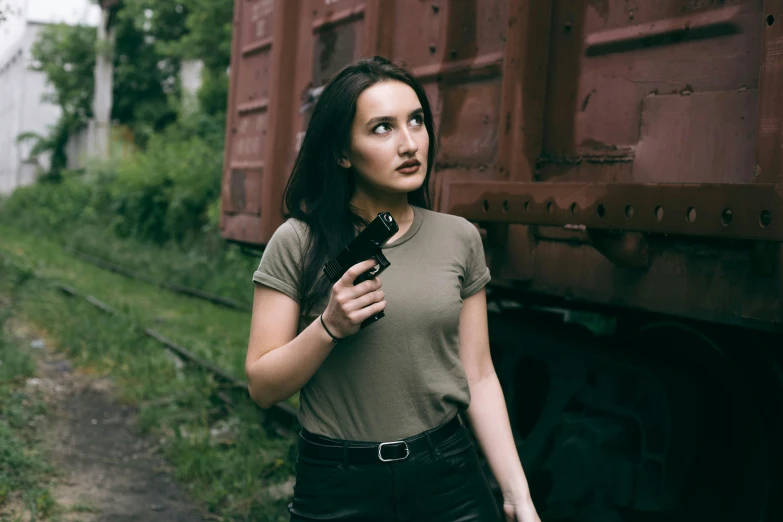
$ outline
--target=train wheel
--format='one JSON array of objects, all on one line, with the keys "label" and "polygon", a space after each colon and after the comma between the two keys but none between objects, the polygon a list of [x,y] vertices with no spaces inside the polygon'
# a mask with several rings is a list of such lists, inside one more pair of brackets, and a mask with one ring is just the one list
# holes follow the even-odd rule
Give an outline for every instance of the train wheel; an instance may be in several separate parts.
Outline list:
[{"label": "train wheel", "polygon": [[666,322],[648,325],[631,334],[626,342],[629,347],[633,345],[646,360],[655,360],[674,365],[688,373],[698,385],[703,401],[701,437],[693,452],[681,457],[690,459],[693,471],[689,481],[683,484],[680,502],[662,517],[644,517],[639,520],[745,520],[755,522],[769,522],[782,519],[779,493],[783,470],[780,442],[783,436],[778,418],[783,408],[783,381],[778,363],[769,350],[750,333],[715,329],[709,337],[703,332],[679,323]]}]

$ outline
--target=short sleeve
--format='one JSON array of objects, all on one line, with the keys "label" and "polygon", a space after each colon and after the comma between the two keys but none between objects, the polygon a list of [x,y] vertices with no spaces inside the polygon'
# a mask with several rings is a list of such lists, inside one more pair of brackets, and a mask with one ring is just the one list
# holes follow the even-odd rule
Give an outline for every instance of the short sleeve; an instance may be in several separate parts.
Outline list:
[{"label": "short sleeve", "polygon": [[465,243],[466,247],[466,254],[465,271],[461,294],[461,299],[466,299],[481,290],[491,279],[490,271],[486,263],[484,251],[480,233],[476,227],[468,222],[468,237]]},{"label": "short sleeve", "polygon": [[277,228],[263,252],[258,268],[253,275],[253,281],[275,289],[285,294],[299,302],[299,284],[302,267],[303,250],[299,234],[290,219]]}]

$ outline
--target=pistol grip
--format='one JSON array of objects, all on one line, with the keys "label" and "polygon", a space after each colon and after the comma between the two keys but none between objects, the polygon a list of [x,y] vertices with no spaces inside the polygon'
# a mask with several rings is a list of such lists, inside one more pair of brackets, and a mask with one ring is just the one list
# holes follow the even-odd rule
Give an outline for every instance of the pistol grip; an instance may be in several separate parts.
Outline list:
[{"label": "pistol grip", "polygon": [[384,311],[380,311],[380,312],[368,318],[363,321],[360,327],[360,330],[365,328],[376,322],[386,315],[385,314]]}]

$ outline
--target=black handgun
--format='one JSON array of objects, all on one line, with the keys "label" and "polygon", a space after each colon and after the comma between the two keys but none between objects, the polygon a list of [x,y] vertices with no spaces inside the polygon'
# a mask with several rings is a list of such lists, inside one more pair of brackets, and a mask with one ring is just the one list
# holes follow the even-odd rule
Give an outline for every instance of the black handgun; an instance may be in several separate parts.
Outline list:
[{"label": "black handgun", "polygon": [[[381,248],[399,229],[398,225],[391,214],[387,212],[381,212],[336,258],[327,262],[324,267],[324,272],[332,283],[336,283],[345,273],[348,269],[356,264],[372,258],[378,263],[374,268],[360,275],[352,284],[357,285],[362,282],[374,278],[386,269],[391,264],[383,254]],[[383,310],[362,322],[362,329],[385,316]]]}]

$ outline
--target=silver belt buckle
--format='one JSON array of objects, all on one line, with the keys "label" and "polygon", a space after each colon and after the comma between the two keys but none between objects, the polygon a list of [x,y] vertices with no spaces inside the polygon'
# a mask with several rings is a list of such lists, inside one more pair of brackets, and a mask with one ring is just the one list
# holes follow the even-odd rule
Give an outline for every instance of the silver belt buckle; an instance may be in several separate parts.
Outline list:
[{"label": "silver belt buckle", "polygon": [[[379,459],[383,462],[387,462],[403,460],[407,458],[410,454],[410,450],[405,441],[395,441],[393,442],[386,442],[379,444],[378,451],[378,455]],[[382,450],[383,446],[388,445],[397,445],[400,444],[404,444],[406,451],[405,457],[390,459],[386,459],[382,457]]]}]

